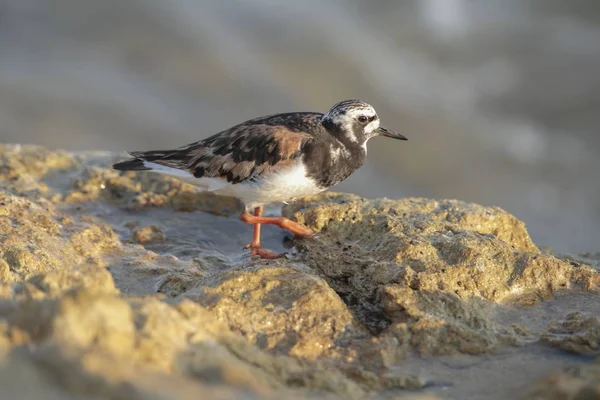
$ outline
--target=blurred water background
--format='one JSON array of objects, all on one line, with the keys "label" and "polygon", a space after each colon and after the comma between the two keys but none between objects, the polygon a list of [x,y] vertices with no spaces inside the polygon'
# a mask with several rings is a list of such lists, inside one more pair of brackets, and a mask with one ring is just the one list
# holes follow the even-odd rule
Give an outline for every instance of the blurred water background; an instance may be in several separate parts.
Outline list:
[{"label": "blurred water background", "polygon": [[278,112],[301,110],[324,111],[343,98],[360,98],[373,104],[386,125],[405,134],[410,141],[371,140],[367,165],[336,189],[371,197],[421,196],[458,199],[503,207],[526,222],[535,241],[561,252],[600,251],[600,2],[596,0],[377,0],[254,0],[0,0],[0,141],[38,144],[71,150],[138,150],[176,147],[200,139],[252,117]]}]

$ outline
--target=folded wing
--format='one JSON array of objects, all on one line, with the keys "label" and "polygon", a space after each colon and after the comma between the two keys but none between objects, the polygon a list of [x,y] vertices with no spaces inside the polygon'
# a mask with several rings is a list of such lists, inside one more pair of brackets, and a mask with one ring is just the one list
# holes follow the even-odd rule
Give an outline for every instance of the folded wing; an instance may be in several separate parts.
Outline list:
[{"label": "folded wing", "polygon": [[233,184],[257,179],[260,175],[295,163],[301,157],[303,147],[313,139],[308,133],[293,131],[281,125],[251,124],[242,124],[203,140],[174,150],[162,151],[130,152],[133,159],[114,164],[114,168],[120,170],[145,170],[159,172],[179,177],[212,178],[218,178]]}]

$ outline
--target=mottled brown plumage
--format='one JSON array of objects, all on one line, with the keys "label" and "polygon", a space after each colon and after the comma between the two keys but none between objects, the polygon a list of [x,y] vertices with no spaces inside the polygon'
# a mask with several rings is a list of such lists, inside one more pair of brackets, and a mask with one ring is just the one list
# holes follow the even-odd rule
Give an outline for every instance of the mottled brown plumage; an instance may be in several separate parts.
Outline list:
[{"label": "mottled brown plumage", "polygon": [[249,180],[278,168],[290,166],[301,156],[304,145],[315,138],[303,130],[314,129],[322,115],[317,113],[291,113],[258,118],[240,124],[205,139],[174,150],[164,151],[130,152],[137,159],[149,161],[161,165],[187,171],[197,178],[222,178],[234,184]]}]

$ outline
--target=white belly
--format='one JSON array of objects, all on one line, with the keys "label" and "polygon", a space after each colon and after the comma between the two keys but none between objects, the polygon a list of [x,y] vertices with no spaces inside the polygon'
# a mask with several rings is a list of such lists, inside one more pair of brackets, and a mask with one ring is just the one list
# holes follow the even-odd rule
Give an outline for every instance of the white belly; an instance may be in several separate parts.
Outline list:
[{"label": "white belly", "polygon": [[185,182],[198,187],[203,190],[212,191],[218,195],[224,195],[239,198],[247,207],[251,208],[265,204],[290,201],[296,199],[317,194],[325,190],[317,185],[314,180],[307,177],[306,168],[299,160],[296,165],[281,171],[264,174],[254,182],[248,181],[232,184],[223,179],[215,178],[196,178],[189,172],[149,162],[143,162],[146,166],[152,168],[152,172],[165,174],[173,176]]},{"label": "white belly", "polygon": [[215,191],[215,194],[232,196],[238,198],[249,208],[265,204],[279,202],[284,202],[308,196],[317,194],[325,190],[317,185],[314,180],[307,177],[306,170],[302,163],[298,162],[295,166],[282,171],[266,174],[262,176],[255,182],[247,181],[233,185],[229,184],[226,186]]}]

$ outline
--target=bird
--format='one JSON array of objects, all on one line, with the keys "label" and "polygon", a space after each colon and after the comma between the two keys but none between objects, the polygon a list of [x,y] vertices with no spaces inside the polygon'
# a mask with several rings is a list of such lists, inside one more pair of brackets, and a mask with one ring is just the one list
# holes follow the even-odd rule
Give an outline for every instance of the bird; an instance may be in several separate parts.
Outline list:
[{"label": "bird", "polygon": [[312,112],[294,112],[273,114],[248,120],[207,138],[172,150],[138,151],[129,152],[130,159],[113,164],[114,169],[124,171],[148,171],[172,176],[206,191],[211,191],[218,195],[236,197],[244,205],[239,220],[254,226],[252,241],[244,247],[250,250],[250,254],[265,259],[274,259],[283,256],[263,248],[260,241],[261,224],[275,225],[300,237],[309,237],[314,233],[310,228],[283,217],[263,217],[263,206],[273,203],[284,203],[320,193],[343,181],[364,164],[367,154],[367,141],[373,137],[380,136],[402,140],[408,140],[405,136],[381,126],[379,117],[372,105],[359,100],[351,99],[336,103],[326,113]]}]

